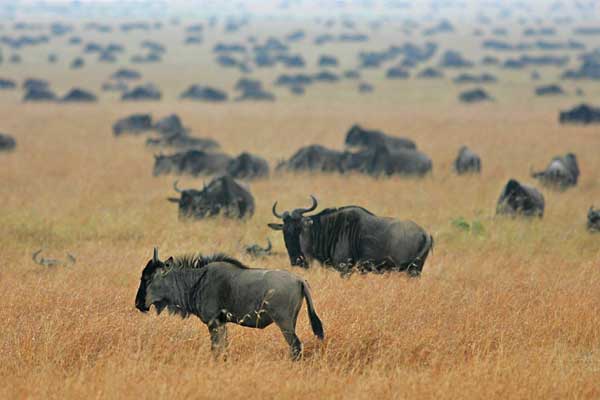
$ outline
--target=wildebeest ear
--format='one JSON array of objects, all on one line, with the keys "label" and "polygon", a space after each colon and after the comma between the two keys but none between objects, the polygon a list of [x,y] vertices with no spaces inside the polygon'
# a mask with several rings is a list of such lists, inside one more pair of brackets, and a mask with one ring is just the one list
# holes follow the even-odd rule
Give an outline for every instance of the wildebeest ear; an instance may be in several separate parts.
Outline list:
[{"label": "wildebeest ear", "polygon": [[170,202],[179,203],[180,199],[179,198],[169,197],[166,199]]},{"label": "wildebeest ear", "polygon": [[271,223],[268,224],[268,225],[271,229],[276,230],[283,230],[283,224]]},{"label": "wildebeest ear", "polygon": [[170,266],[174,263],[174,260],[172,256],[170,257],[164,262],[165,266],[169,267]]}]

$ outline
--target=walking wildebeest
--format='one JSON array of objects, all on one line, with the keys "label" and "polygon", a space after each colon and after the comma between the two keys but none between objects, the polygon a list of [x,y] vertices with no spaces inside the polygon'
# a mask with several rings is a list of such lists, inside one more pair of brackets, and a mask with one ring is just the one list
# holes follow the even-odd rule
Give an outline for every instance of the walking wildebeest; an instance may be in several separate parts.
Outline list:
[{"label": "walking wildebeest", "polygon": [[250,245],[245,248],[246,253],[254,257],[263,257],[271,254],[272,247],[272,243],[268,238],[267,241],[267,247],[264,248],[257,244]]},{"label": "walking wildebeest", "polygon": [[362,207],[352,206],[326,209],[317,214],[310,216],[303,215],[316,209],[317,201],[315,197],[311,196],[313,204],[308,208],[299,208],[289,212],[277,213],[275,201],[272,211],[276,217],[283,220],[283,224],[267,224],[271,229],[282,230],[291,265],[308,268],[313,259],[342,271],[349,266],[356,266],[360,269],[380,272],[391,271],[406,271],[412,276],[419,276],[429,252],[433,246],[433,238],[422,228],[412,221],[401,221],[396,219],[376,216]]},{"label": "walking wildebeest", "polygon": [[565,190],[569,187],[574,186],[577,184],[580,173],[576,156],[572,153],[568,153],[563,157],[555,156],[544,171],[536,172],[532,172],[531,176],[534,178],[539,180],[543,185],[561,190]]},{"label": "walking wildebeest", "polygon": [[383,145],[390,149],[416,149],[415,143],[411,140],[407,138],[390,136],[380,131],[364,129],[355,123],[347,133],[345,141],[347,146],[358,146],[366,148]]},{"label": "walking wildebeest", "polygon": [[518,215],[543,217],[545,203],[543,195],[539,191],[533,187],[528,185],[524,185],[513,179],[510,179],[504,188],[497,203],[496,213],[502,215],[509,215],[514,216]]},{"label": "walking wildebeest", "polygon": [[32,260],[39,265],[47,267],[64,266],[71,264],[75,264],[76,260],[75,257],[67,253],[67,261],[64,261],[56,259],[47,259],[43,257],[40,258],[38,257],[42,251],[42,248],[32,254]]},{"label": "walking wildebeest", "polygon": [[480,157],[466,146],[462,146],[459,150],[458,155],[454,162],[454,168],[457,174],[474,173],[480,173],[481,169],[481,161]]},{"label": "walking wildebeest", "polygon": [[588,218],[587,226],[588,230],[592,231],[593,232],[600,232],[600,209],[595,210],[593,206],[591,206],[588,212],[587,220]]},{"label": "walking wildebeest", "polygon": [[173,187],[176,192],[180,193],[180,198],[168,198],[169,201],[178,203],[179,207],[179,218],[191,218],[200,219],[215,216],[220,214],[228,218],[244,218],[245,216],[252,217],[255,207],[253,195],[245,188],[239,184],[231,176],[224,176],[215,178],[206,186],[201,190],[190,189],[182,190],[178,189],[176,180]]},{"label": "walking wildebeest", "polygon": [[234,323],[242,326],[263,329],[274,322],[280,329],[289,346],[292,359],[296,360],[300,358],[302,351],[302,344],[295,332],[297,317],[305,298],[312,331],[321,340],[325,337],[322,324],[315,310],[309,286],[305,280],[286,271],[249,268],[237,260],[222,254],[218,254],[207,257],[199,255],[187,255],[160,261],[155,247],[153,256],[143,270],[135,302],[136,308],[143,312],[147,312],[153,304],[158,315],[166,308],[170,314],[175,314],[185,318],[195,314],[208,328],[211,339],[211,348],[215,356],[227,346],[226,323]]}]

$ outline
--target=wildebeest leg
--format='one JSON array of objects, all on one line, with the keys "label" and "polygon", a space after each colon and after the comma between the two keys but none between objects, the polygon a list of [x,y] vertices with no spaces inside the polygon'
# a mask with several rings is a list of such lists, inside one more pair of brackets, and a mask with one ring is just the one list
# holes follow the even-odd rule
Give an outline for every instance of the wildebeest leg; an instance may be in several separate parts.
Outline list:
[{"label": "wildebeest leg", "polygon": [[293,361],[296,361],[300,359],[302,354],[302,344],[295,332],[297,317],[302,304],[303,297],[299,296],[299,300],[295,306],[295,308],[290,310],[287,306],[284,310],[279,309],[270,311],[269,313],[274,321],[280,329],[284,337],[290,348],[290,354]]},{"label": "wildebeest leg", "polygon": [[226,350],[228,345],[227,330],[225,323],[217,320],[214,320],[209,323],[208,327],[211,339],[211,350],[215,359],[222,355]]}]

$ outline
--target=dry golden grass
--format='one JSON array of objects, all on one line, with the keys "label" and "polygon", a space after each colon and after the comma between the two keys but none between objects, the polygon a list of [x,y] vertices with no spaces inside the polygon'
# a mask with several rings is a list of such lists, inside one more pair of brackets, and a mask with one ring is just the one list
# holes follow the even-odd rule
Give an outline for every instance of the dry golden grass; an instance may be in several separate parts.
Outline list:
[{"label": "dry golden grass", "polygon": [[[0,398],[482,398],[600,398],[600,237],[588,234],[584,227],[587,207],[600,201],[599,129],[558,126],[557,110],[574,104],[574,99],[532,99],[531,87],[510,81],[494,88],[496,104],[464,106],[455,101],[457,89],[448,83],[410,82],[381,83],[375,96],[360,98],[348,84],[311,89],[304,99],[283,98],[274,104],[205,105],[176,102],[171,98],[159,103],[122,104],[108,97],[92,106],[16,104],[16,94],[1,95],[0,128],[18,138],[17,152],[0,156],[0,227],[1,267]],[[299,146],[316,142],[341,149],[344,132],[353,122],[412,137],[434,161],[434,175],[421,180],[396,178],[377,180],[362,176],[312,175],[277,175],[250,185],[257,202],[256,215],[246,223],[218,219],[193,223],[179,223],[175,206],[165,200],[171,193],[172,177],[151,177],[152,153],[144,148],[143,138],[113,139],[110,127],[115,119],[135,111],[151,111],[158,117],[176,111],[194,132],[216,138],[230,154],[248,149],[274,162],[293,153]],[[276,326],[259,331],[232,326],[228,361],[212,361],[207,330],[198,320],[140,314],[133,306],[139,275],[155,244],[163,256],[193,251],[230,253],[253,265],[289,269],[309,280],[327,338],[322,345],[312,336],[304,310],[297,328],[306,348],[302,362],[290,363],[284,340]],[[340,277],[337,273],[317,267],[306,271],[290,268],[281,236],[267,229],[275,199],[286,209],[306,204],[312,192],[324,207],[358,203],[378,214],[415,220],[435,236],[435,248],[420,279],[409,279],[401,274]],[[512,176],[528,182],[529,165],[544,166],[551,156],[573,150],[579,157],[582,173],[580,186],[564,193],[545,192],[547,207],[545,219],[533,221],[495,219],[492,214],[502,185]],[[458,178],[449,169],[460,144],[468,144],[483,155],[483,176]],[[32,263],[30,254],[42,246],[50,256],[62,257],[68,250],[78,257],[76,266],[46,269]],[[276,256],[260,261],[249,260],[242,252],[242,243],[264,242],[267,235],[273,239]],[[480,221],[485,229],[480,236],[462,232],[450,223],[457,217]],[[191,70],[180,83],[164,86],[173,94],[194,81]],[[599,99],[597,87],[588,88],[589,100]],[[201,180],[183,179],[184,185],[201,185]],[[69,81],[56,75],[58,86]],[[102,78],[114,67],[89,67],[104,68]],[[99,71],[89,82],[100,82]]]}]

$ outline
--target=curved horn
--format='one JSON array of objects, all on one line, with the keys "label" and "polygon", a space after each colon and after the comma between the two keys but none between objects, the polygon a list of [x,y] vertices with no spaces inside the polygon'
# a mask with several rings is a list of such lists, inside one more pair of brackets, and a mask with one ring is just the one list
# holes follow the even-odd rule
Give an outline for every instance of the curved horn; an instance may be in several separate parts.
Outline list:
[{"label": "curved horn", "polygon": [[267,246],[264,250],[264,251],[269,252],[272,248],[272,244],[269,238],[267,240],[268,245]]},{"label": "curved horn", "polygon": [[37,257],[42,251],[42,249],[39,249],[39,250],[33,253],[32,256],[32,260],[36,263],[40,265],[43,265],[40,260],[37,259]]},{"label": "curved horn", "polygon": [[175,180],[173,184],[173,189],[178,193],[182,193],[182,189],[181,191],[178,187],[178,180]]},{"label": "curved horn", "polygon": [[276,210],[277,202],[277,201],[273,204],[272,211],[273,215],[280,219],[283,219],[283,215],[282,214],[278,214]]},{"label": "curved horn", "polygon": [[302,208],[295,210],[297,211],[302,215],[308,212],[313,211],[317,208],[318,203],[316,198],[312,195],[311,194],[312,203],[311,207],[307,208],[306,209]]},{"label": "curved horn", "polygon": [[158,248],[156,247],[154,247],[153,256],[153,262],[157,262],[159,261],[158,256]]}]

